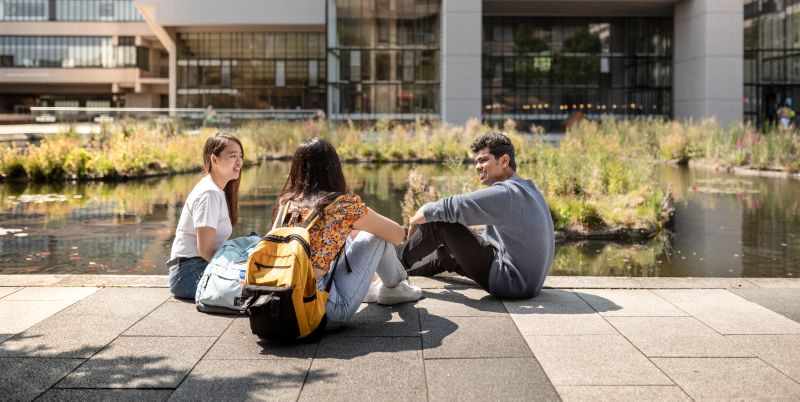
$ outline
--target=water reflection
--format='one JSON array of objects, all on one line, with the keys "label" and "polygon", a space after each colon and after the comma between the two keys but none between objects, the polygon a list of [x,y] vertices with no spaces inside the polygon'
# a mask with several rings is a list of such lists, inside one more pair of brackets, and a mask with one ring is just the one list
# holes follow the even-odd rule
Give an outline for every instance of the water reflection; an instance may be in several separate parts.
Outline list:
[{"label": "water reflection", "polygon": [[[781,179],[743,178],[721,173],[663,167],[660,172],[662,184],[672,190],[676,203],[674,232],[640,244],[619,244],[611,242],[584,242],[558,245],[552,273],[565,275],[748,277],[790,277],[800,275],[800,256],[795,252],[800,246],[800,182]],[[163,263],[167,258],[182,204],[201,173],[123,183],[96,183],[48,185],[8,184],[0,187],[0,273],[167,273]],[[242,176],[239,225],[233,235],[244,235],[253,231],[263,234],[267,228],[272,205],[288,174],[289,163],[275,162],[247,169]],[[360,194],[371,207],[397,221],[401,220],[400,206],[410,165],[345,165],[345,172],[351,190]],[[449,171],[443,166],[424,165],[419,167],[426,175],[445,177]]]},{"label": "water reflection", "polygon": [[[167,272],[162,262],[167,261],[175,229],[184,200],[202,174],[197,173],[123,183],[39,184],[7,184],[0,189],[0,273],[131,273],[162,274]],[[288,175],[289,164],[284,162],[264,164],[245,170],[240,186],[240,223],[234,231],[234,237],[252,232],[265,233],[273,204]],[[396,220],[402,219],[400,206],[410,165],[348,165],[344,168],[350,190],[361,195],[370,206]],[[439,166],[421,166],[431,174],[438,174]]]}]

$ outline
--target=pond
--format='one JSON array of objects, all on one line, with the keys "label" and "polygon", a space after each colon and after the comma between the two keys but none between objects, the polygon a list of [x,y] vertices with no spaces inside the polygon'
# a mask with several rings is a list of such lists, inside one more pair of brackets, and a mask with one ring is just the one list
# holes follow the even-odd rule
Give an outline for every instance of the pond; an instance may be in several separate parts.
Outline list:
[{"label": "pond", "polygon": [[[553,275],[724,277],[800,277],[800,239],[800,183],[784,179],[746,178],[720,173],[665,167],[660,168],[661,183],[672,190],[676,203],[676,215],[673,232],[643,243],[585,242],[558,244]],[[165,267],[183,201],[202,174],[198,173],[119,183],[94,183],[43,185],[6,183],[0,187],[0,274],[34,273],[149,274],[167,274]],[[268,162],[244,170],[240,190],[240,224],[233,234],[265,233],[273,202],[285,180],[289,167],[288,162]],[[390,165],[345,165],[345,172],[351,191],[359,193],[372,208],[396,220],[401,221],[401,205],[410,164]],[[430,175],[444,175],[447,168],[435,164],[417,167]]]}]

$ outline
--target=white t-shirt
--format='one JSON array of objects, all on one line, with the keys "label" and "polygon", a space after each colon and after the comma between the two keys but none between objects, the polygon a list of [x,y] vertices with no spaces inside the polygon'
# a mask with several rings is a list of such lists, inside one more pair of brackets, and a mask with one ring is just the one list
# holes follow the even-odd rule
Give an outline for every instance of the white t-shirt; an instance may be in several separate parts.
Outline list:
[{"label": "white t-shirt", "polygon": [[172,246],[170,260],[179,257],[196,257],[200,255],[197,245],[197,227],[210,227],[215,229],[215,245],[217,249],[232,234],[232,226],[229,215],[224,191],[214,183],[211,177],[207,175],[201,179],[188,196],[182,210],[176,231],[176,235]]}]

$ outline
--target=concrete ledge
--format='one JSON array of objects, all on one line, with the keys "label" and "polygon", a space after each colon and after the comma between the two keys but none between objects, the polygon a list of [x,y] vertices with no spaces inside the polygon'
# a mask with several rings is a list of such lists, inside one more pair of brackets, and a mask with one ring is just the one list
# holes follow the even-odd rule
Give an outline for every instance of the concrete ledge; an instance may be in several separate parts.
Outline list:
[{"label": "concrete ledge", "polygon": [[72,275],[34,275],[24,274],[22,275],[0,275],[0,286],[47,287],[59,286],[70,287],[167,287],[168,282],[167,275],[82,275],[78,274]]},{"label": "concrete ledge", "polygon": [[[558,289],[731,289],[754,288],[800,288],[800,278],[680,278],[666,277],[660,278],[565,276],[549,276],[545,283],[544,287]],[[22,274],[18,275],[0,275],[0,287],[127,287],[166,288],[168,282],[167,275],[47,275]],[[412,284],[427,289],[477,287],[471,280],[455,275],[438,275],[434,277],[411,277]]]}]

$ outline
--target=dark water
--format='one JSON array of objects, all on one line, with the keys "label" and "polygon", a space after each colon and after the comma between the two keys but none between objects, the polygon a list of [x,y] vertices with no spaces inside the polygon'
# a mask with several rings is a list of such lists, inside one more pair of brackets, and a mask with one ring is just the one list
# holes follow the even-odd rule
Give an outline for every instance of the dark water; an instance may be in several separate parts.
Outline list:
[{"label": "dark water", "polygon": [[[674,232],[641,244],[622,244],[610,242],[587,242],[559,245],[553,269],[555,275],[749,277],[791,277],[800,275],[800,248],[800,182],[781,179],[745,178],[724,174],[665,167],[661,169],[661,183],[673,192],[677,206]],[[5,185],[0,188],[0,274],[23,273],[102,273],[166,274],[163,262],[167,259],[183,200],[202,175],[191,174],[118,184],[100,183],[51,185]],[[240,190],[240,223],[233,235],[244,235],[254,231],[264,234],[272,204],[288,173],[288,163],[265,163],[244,171]],[[351,190],[360,194],[372,208],[396,220],[401,221],[401,206],[409,165],[358,166],[347,165],[345,171]],[[426,165],[417,168],[432,176],[446,176],[448,167]]]}]

